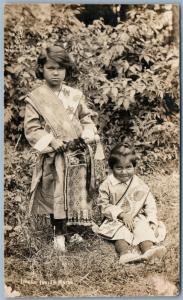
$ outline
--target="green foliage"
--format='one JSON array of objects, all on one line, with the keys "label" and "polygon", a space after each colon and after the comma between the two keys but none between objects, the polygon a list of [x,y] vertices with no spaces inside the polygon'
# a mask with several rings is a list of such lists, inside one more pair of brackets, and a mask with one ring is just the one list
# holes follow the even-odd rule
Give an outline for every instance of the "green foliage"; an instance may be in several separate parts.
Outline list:
[{"label": "green foliage", "polygon": [[178,143],[179,82],[178,55],[178,50],[174,45],[169,43],[169,33],[168,25],[163,22],[161,13],[141,6],[138,10],[133,7],[129,11],[127,20],[114,27],[105,24],[100,20],[96,20],[87,27],[75,17],[82,11],[82,6],[52,5],[52,17],[50,21],[39,22],[30,14],[22,14],[22,18],[9,19],[5,27],[5,126],[7,135],[14,141],[18,140],[19,135],[23,133],[24,101],[26,93],[40,82],[35,79],[34,71],[36,58],[42,45],[56,43],[60,43],[70,52],[74,59],[78,70],[77,75],[68,83],[82,89],[88,100],[88,105],[98,113],[97,126],[106,150],[106,156],[111,147],[125,137],[133,142],[141,155],[143,162],[141,170],[147,170],[152,161],[159,166],[173,159],[177,159]]}]

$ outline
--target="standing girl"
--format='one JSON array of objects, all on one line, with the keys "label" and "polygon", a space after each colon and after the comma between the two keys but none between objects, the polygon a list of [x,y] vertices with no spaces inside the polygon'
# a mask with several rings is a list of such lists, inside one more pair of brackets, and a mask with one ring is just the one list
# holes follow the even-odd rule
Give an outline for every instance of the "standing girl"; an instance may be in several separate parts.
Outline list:
[{"label": "standing girl", "polygon": [[90,226],[92,223],[92,217],[91,204],[88,198],[88,193],[92,188],[94,181],[93,175],[92,152],[89,143],[94,143],[99,141],[99,137],[95,126],[91,118],[92,114],[90,110],[86,106],[84,97],[81,91],[70,87],[64,84],[65,75],[71,75],[73,64],[68,54],[60,46],[52,46],[43,50],[39,56],[37,62],[36,77],[46,82],[43,85],[31,91],[26,99],[26,107],[24,129],[25,127],[25,135],[31,146],[40,152],[33,174],[31,190],[30,213],[39,214],[50,214],[51,222],[55,229],[54,246],[57,250],[65,251],[65,238],[67,226],[75,224]]}]

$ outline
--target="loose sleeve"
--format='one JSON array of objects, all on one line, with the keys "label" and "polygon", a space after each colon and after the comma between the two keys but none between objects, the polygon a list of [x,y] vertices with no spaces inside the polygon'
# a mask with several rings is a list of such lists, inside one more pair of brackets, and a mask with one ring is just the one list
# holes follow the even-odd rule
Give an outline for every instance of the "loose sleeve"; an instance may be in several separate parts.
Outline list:
[{"label": "loose sleeve", "polygon": [[101,209],[101,211],[102,215],[110,219],[115,220],[116,220],[118,215],[122,212],[122,209],[118,207],[117,206],[110,203],[110,197],[111,197],[108,184],[107,181],[105,181],[100,185],[99,189],[99,193],[98,204]]},{"label": "loose sleeve", "polygon": [[92,116],[97,114],[91,111],[87,106],[85,100],[84,95],[82,95],[79,105],[79,119],[83,129],[83,134],[91,138],[92,137],[94,138],[97,133],[97,129],[92,119]]},{"label": "loose sleeve", "polygon": [[145,202],[145,210],[144,208],[145,214],[146,216],[148,221],[153,223],[156,224],[157,224],[157,209],[155,199],[151,192],[150,191]]},{"label": "loose sleeve", "polygon": [[53,138],[52,134],[49,133],[42,127],[39,114],[29,101],[29,99],[26,100],[28,100],[26,104],[25,114],[24,123],[24,131],[26,139],[27,139],[31,146],[37,150],[42,151],[43,149],[42,150],[43,147],[45,151],[50,151],[52,148],[48,146]]}]

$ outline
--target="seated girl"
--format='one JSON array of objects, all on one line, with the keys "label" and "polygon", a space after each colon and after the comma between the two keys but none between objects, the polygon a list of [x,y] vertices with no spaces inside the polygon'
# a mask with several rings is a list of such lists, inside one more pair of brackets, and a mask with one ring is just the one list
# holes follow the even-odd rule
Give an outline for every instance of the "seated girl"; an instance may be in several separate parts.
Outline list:
[{"label": "seated girl", "polygon": [[138,262],[148,260],[153,257],[162,257],[166,251],[165,247],[159,244],[164,240],[166,233],[165,227],[162,222],[158,222],[157,217],[157,210],[155,200],[147,185],[135,174],[136,156],[134,150],[127,145],[119,144],[112,149],[108,162],[112,172],[101,185],[99,189],[99,195],[98,204],[104,217],[104,220],[98,230],[98,233],[106,239],[114,241],[115,248],[120,257],[120,263]]}]

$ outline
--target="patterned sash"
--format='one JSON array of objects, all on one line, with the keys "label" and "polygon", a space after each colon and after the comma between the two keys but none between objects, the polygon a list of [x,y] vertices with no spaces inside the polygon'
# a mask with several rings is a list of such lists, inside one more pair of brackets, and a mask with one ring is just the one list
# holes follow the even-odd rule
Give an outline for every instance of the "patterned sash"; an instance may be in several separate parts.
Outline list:
[{"label": "patterned sash", "polygon": [[79,137],[76,131],[74,125],[73,127],[72,122],[69,118],[63,104],[49,87],[45,85],[43,85],[32,91],[29,95],[30,98],[37,111],[42,115],[44,119],[50,127],[55,138],[60,139],[67,142],[75,139]]}]

